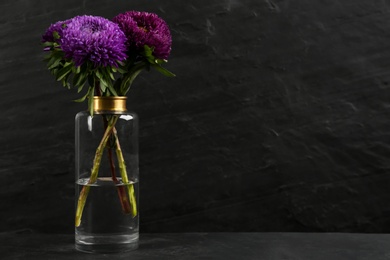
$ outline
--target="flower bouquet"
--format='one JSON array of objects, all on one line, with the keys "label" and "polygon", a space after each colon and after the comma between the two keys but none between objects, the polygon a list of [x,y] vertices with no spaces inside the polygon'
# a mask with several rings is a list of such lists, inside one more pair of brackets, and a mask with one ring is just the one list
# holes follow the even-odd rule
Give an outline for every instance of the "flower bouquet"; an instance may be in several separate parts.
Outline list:
[{"label": "flower bouquet", "polygon": [[[59,21],[51,25],[42,36],[43,49],[47,54],[44,59],[47,63],[47,68],[63,86],[69,89],[75,88],[81,96],[76,102],[88,101],[88,115],[92,118],[96,112],[94,99],[98,97],[105,98],[125,97],[136,77],[143,71],[153,68],[165,75],[171,77],[176,76],[161,65],[166,63],[171,50],[171,34],[166,22],[155,14],[146,12],[130,11],[118,15],[111,20],[102,17],[86,15],[76,17],[63,21]],[[87,185],[83,186],[77,201],[75,220],[75,227],[80,226],[84,208],[86,204],[90,188],[98,179],[103,153],[107,153],[110,165],[112,181],[119,182],[115,170],[115,163],[119,168],[121,182],[128,185],[123,186],[117,185],[117,193],[123,213],[129,214],[133,217],[138,215],[134,188],[129,179],[120,139],[117,133],[116,125],[120,116],[115,115],[103,116],[104,126],[104,131],[95,152],[87,180]]]}]

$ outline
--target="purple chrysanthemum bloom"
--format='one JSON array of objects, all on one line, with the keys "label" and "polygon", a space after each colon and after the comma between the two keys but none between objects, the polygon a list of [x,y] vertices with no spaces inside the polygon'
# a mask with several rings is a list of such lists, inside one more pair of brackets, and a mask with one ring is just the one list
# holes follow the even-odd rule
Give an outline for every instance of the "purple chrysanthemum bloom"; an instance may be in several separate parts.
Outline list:
[{"label": "purple chrysanthemum bloom", "polygon": [[130,49],[134,49],[138,51],[142,50],[145,44],[146,45],[154,49],[153,54],[156,58],[167,59],[170,53],[172,41],[171,34],[168,26],[165,21],[157,16],[156,14],[152,13],[133,11],[129,11],[124,13],[120,14],[113,18],[113,21],[118,24],[125,34],[127,38],[127,43]]},{"label": "purple chrysanthemum bloom", "polygon": [[117,61],[123,61],[127,58],[126,51],[126,37],[117,24],[102,17],[83,15],[85,16],[77,16],[71,19],[62,32],[62,36],[60,40],[60,44],[66,58],[72,59],[76,66],[80,66],[87,61],[91,61],[96,66],[113,66],[117,67]]},{"label": "purple chrysanthemum bloom", "polygon": [[69,20],[65,20],[67,21],[59,21],[53,24],[51,24],[44,34],[43,33],[41,42],[58,42],[59,40],[60,39],[55,39],[53,33],[54,35],[54,32],[58,33],[58,35],[61,39],[62,35],[62,32]]}]

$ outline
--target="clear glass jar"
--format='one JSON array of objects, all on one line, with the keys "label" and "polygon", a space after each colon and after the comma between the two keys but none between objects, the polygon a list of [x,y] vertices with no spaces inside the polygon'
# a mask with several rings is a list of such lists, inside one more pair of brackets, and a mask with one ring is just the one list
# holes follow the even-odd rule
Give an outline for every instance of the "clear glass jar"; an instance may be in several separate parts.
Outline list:
[{"label": "clear glass jar", "polygon": [[138,201],[139,178],[138,157],[138,119],[136,114],[126,110],[126,97],[94,97],[94,112],[92,117],[88,111],[77,113],[75,120],[75,145],[76,187],[75,206],[76,210],[75,221],[75,235],[76,249],[85,252],[107,253],[129,251],[138,248],[139,230]]}]

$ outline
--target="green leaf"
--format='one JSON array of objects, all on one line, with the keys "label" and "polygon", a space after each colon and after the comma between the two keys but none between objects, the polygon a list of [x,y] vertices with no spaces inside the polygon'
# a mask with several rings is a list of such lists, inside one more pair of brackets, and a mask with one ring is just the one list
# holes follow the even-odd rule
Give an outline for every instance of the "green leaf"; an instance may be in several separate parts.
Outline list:
[{"label": "green leaf", "polygon": [[148,57],[155,57],[152,55],[154,48],[147,46],[149,45],[144,45],[144,55]]},{"label": "green leaf", "polygon": [[68,87],[66,88],[71,89],[71,86],[69,82],[66,81],[63,83],[64,87]]},{"label": "green leaf", "polygon": [[143,55],[147,60],[148,62],[152,64],[156,64],[156,60],[154,56],[153,57],[153,52],[154,48],[152,48],[146,45],[144,45],[144,50]]},{"label": "green leaf", "polygon": [[52,52],[50,56],[48,58],[47,56],[46,62],[47,60],[47,65],[48,69],[51,69],[55,67],[56,66],[52,66],[55,62],[57,66],[62,60],[62,56],[56,55],[56,53]]},{"label": "green leaf", "polygon": [[64,67],[61,69],[56,73],[56,77],[57,81],[60,81],[61,80],[72,71],[72,63],[65,63]]},{"label": "green leaf", "polygon": [[107,88],[107,84],[106,86],[102,81],[98,82],[101,83],[99,85],[102,92],[103,93],[105,93]]},{"label": "green leaf", "polygon": [[132,67],[128,73],[124,75],[123,80],[122,78],[120,89],[121,95],[126,95],[130,88],[134,80],[139,74],[142,71],[146,68],[147,68],[148,64],[144,62],[140,62]]},{"label": "green leaf", "polygon": [[51,56],[50,57],[47,62],[47,67],[49,70],[51,66],[57,59],[55,57]]},{"label": "green leaf", "polygon": [[80,73],[81,67],[82,66],[79,66],[75,67],[77,66],[72,66],[72,72],[76,74]]},{"label": "green leaf", "polygon": [[[117,96],[119,96],[113,87],[111,80],[106,78],[108,76],[105,76],[104,70],[100,71],[101,70],[96,70],[96,75],[100,82],[100,84],[102,84],[108,88],[112,95]],[[105,89],[101,91],[104,93],[107,90]]]},{"label": "green leaf", "polygon": [[55,68],[51,70],[52,75],[56,76],[57,72],[58,74],[59,69],[57,68]]},{"label": "green leaf", "polygon": [[80,103],[84,101],[89,94],[89,91],[87,94],[82,97],[78,99],[72,101]]},{"label": "green leaf", "polygon": [[78,86],[77,83],[79,81],[81,74],[75,74],[73,78],[73,86],[76,87]]},{"label": "green leaf", "polygon": [[81,78],[80,76],[79,82],[77,82],[77,85],[82,88],[83,88],[83,87],[85,84],[87,80],[87,76],[86,74],[82,74]]},{"label": "green leaf", "polygon": [[90,86],[86,94],[80,98],[73,101],[76,102],[83,102],[90,94],[91,88]]},{"label": "green leaf", "polygon": [[119,66],[116,68],[114,69],[121,74],[123,74],[127,73],[127,70],[123,67]]},{"label": "green leaf", "polygon": [[83,84],[79,86],[77,92],[78,93],[80,93],[82,90],[84,86],[84,84]]},{"label": "green leaf", "polygon": [[73,85],[74,87],[83,86],[85,83],[87,79],[87,74],[85,73],[78,73],[80,74],[75,74],[74,78],[73,79]]},{"label": "green leaf", "polygon": [[107,76],[112,80],[113,80],[114,82],[115,78],[112,72],[110,67],[106,67],[105,72],[106,76]]},{"label": "green leaf", "polygon": [[118,96],[117,92],[113,87],[112,82],[109,83],[111,84],[107,85],[107,86],[109,90],[112,94],[114,96]]},{"label": "green leaf", "polygon": [[58,49],[54,49],[52,52],[52,56],[55,57],[64,59],[64,52],[62,50]]},{"label": "green leaf", "polygon": [[57,31],[53,31],[53,38],[57,40],[60,39],[60,36],[58,32]]},{"label": "green leaf", "polygon": [[101,73],[99,69],[98,68],[95,72],[97,78],[101,81],[105,81],[103,74]]},{"label": "green leaf", "polygon": [[113,74],[112,77],[112,79],[110,74],[112,74],[111,71],[110,70],[109,72],[110,68],[104,67],[102,68],[101,68],[100,72],[101,74],[107,82],[112,80],[116,80],[115,79],[113,76]]},{"label": "green leaf", "polygon": [[60,58],[52,57],[53,60],[50,60],[48,64],[48,69],[50,70],[56,67],[60,64],[61,60]]},{"label": "green leaf", "polygon": [[152,64],[153,67],[158,71],[164,75],[168,77],[175,77],[176,75],[168,70],[157,64]]},{"label": "green leaf", "polygon": [[99,80],[101,82],[105,85],[107,85],[106,81],[103,74],[101,73],[99,69],[97,70],[96,70],[95,74],[96,76]]},{"label": "green leaf", "polygon": [[121,61],[117,60],[116,62],[121,66],[125,66],[125,63]]},{"label": "green leaf", "polygon": [[71,87],[71,86],[69,82],[68,81],[68,77],[69,79],[70,74],[68,74],[61,80],[63,87],[67,87],[69,90]]},{"label": "green leaf", "polygon": [[46,47],[53,47],[54,43],[55,42],[49,42],[47,41],[43,43],[43,46]]},{"label": "green leaf", "polygon": [[157,59],[153,56],[153,52],[154,48],[150,48],[149,46],[145,45],[144,48],[144,52],[143,54],[144,56],[151,65],[153,67],[158,71],[164,75],[170,77],[175,77],[176,75],[163,67],[160,65],[167,62],[167,60],[161,59]]},{"label": "green leaf", "polygon": [[71,68],[67,67],[65,67],[61,69],[56,73],[57,81],[60,81],[71,72]]},{"label": "green leaf", "polygon": [[50,54],[45,55],[43,59],[43,61],[47,61],[46,62],[50,60],[52,57],[52,52],[50,52]]},{"label": "green leaf", "polygon": [[144,69],[140,69],[132,73],[130,77],[126,80],[125,84],[123,84],[123,90],[122,88],[123,95],[126,95],[128,91],[129,91],[132,84],[135,79],[143,70]]}]

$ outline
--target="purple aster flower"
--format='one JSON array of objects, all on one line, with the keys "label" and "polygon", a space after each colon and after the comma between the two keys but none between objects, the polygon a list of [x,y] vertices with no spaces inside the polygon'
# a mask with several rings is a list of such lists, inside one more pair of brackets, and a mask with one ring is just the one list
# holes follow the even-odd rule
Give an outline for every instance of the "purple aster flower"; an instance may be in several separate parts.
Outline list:
[{"label": "purple aster flower", "polygon": [[62,32],[69,20],[65,20],[67,21],[59,21],[53,24],[51,24],[44,34],[43,33],[41,42],[57,42],[58,44],[59,39],[55,39],[53,33],[56,32],[57,32],[60,38],[62,37]]},{"label": "purple aster flower", "polygon": [[134,49],[138,51],[143,50],[145,44],[154,49],[153,54],[156,58],[167,59],[170,53],[171,49],[172,40],[169,28],[165,21],[157,16],[156,14],[152,13],[133,11],[130,11],[120,14],[113,18],[113,21],[118,24],[125,34],[127,38],[127,44],[131,50]]},{"label": "purple aster flower", "polygon": [[72,59],[76,66],[80,66],[87,61],[91,61],[96,66],[113,66],[117,67],[117,61],[122,61],[127,58],[126,51],[126,37],[117,24],[102,17],[84,15],[72,18],[62,32],[62,36],[60,40],[60,44],[66,58]]}]

